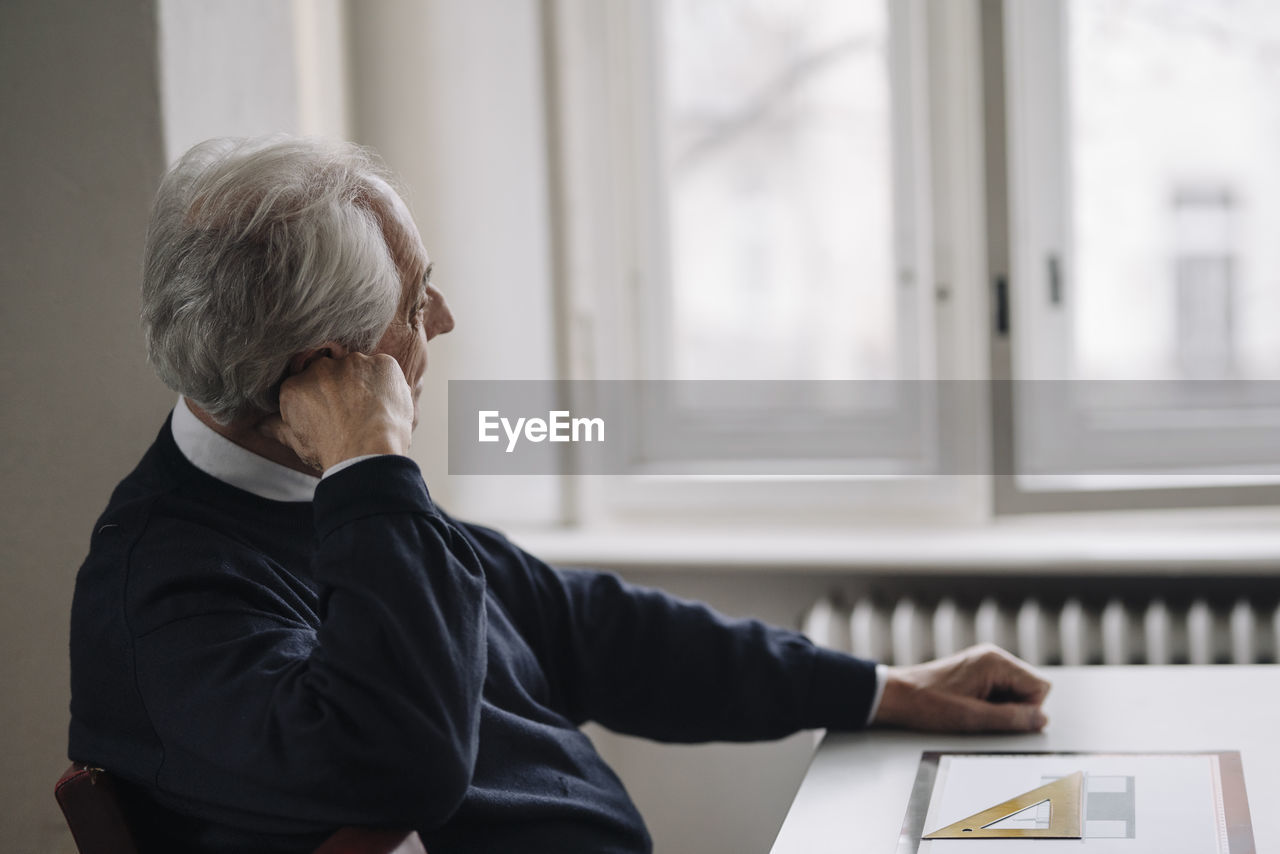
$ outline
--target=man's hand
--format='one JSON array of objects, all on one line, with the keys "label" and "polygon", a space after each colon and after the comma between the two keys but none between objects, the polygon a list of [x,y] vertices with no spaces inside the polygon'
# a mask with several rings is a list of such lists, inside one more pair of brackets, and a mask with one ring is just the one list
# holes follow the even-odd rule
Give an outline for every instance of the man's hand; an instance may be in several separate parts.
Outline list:
[{"label": "man's hand", "polygon": [[1025,663],[994,645],[984,643],[946,658],[919,665],[889,668],[882,699],[873,723],[930,731],[977,732],[985,731],[1036,732],[1048,722],[1040,707],[1050,688],[1050,683],[1042,679]]},{"label": "man's hand", "polygon": [[414,414],[412,393],[396,360],[389,355],[349,353],[337,358],[315,358],[303,371],[285,380],[280,391],[280,414],[263,420],[258,430],[289,448],[307,465],[320,472],[346,459],[369,454],[404,454],[409,450]]}]

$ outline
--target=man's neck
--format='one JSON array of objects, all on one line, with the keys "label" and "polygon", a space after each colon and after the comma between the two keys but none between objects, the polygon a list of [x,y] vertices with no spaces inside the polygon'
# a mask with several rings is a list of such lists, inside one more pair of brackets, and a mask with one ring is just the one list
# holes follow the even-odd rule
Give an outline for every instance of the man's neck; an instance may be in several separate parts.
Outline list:
[{"label": "man's neck", "polygon": [[194,402],[184,398],[186,405],[191,413],[202,423],[212,430],[245,450],[293,470],[308,475],[319,477],[322,472],[307,465],[288,447],[261,432],[258,428],[262,419],[241,419],[226,425],[220,424]]}]

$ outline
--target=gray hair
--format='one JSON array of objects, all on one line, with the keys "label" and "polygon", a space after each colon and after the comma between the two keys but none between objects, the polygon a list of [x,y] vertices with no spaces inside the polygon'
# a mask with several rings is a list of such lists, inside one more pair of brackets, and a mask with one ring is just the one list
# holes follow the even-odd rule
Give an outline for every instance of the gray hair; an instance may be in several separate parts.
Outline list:
[{"label": "gray hair", "polygon": [[215,139],[198,144],[181,157],[161,182],[147,235],[142,293],[142,320],[149,360],[163,381],[224,424],[242,416],[278,411],[278,390],[293,355],[333,340],[357,351],[370,352],[393,320],[402,295],[401,278],[382,225],[389,174],[371,152],[348,143],[279,136],[259,139]]}]

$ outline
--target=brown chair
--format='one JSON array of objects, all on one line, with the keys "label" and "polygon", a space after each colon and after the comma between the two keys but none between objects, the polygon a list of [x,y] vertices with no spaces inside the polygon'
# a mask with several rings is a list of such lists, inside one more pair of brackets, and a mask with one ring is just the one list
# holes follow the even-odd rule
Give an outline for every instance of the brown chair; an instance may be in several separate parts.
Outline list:
[{"label": "brown chair", "polygon": [[[55,796],[63,812],[80,854],[139,854],[134,835],[129,827],[119,793],[109,773],[101,769],[73,763],[55,785]],[[417,832],[395,831],[348,827],[340,830],[322,844],[313,854],[427,854]]]}]

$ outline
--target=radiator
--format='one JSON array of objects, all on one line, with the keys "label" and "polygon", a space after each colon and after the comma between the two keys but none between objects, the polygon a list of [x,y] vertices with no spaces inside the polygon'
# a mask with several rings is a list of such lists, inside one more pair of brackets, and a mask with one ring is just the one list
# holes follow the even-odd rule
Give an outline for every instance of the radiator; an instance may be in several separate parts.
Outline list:
[{"label": "radiator", "polygon": [[863,596],[845,605],[838,596],[819,599],[804,615],[803,630],[817,644],[889,664],[912,664],[944,656],[977,642],[993,642],[1035,665],[1276,663],[1280,633],[1280,603],[1233,599],[1192,598],[1178,603],[1161,599],[1088,601],[1077,598],[1045,600],[1036,597],[966,600],[943,596],[928,601],[905,595],[891,600]]}]

